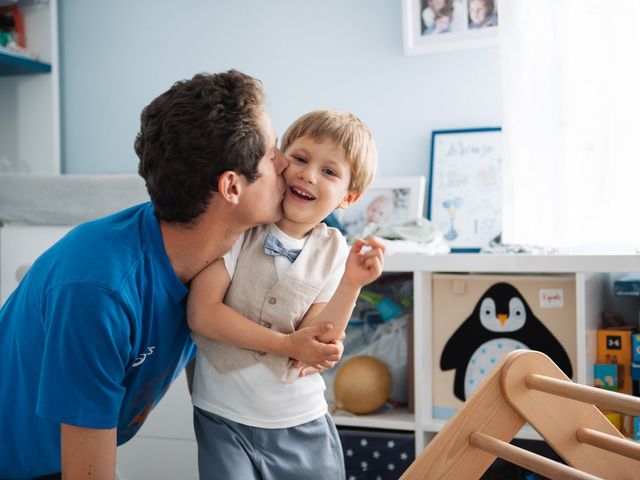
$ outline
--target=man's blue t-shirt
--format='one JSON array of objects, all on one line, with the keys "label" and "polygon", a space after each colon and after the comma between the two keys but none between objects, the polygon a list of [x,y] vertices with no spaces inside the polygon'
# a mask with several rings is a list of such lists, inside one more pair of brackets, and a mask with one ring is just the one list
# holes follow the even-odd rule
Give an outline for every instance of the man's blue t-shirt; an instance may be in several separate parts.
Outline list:
[{"label": "man's blue t-shirt", "polygon": [[176,275],[165,252],[159,224],[149,203],[127,209],[114,215],[78,226],[39,258],[0,311],[0,479],[28,478],[60,471],[60,423],[91,428],[117,428],[118,445],[124,443],[134,435],[175,378],[192,358],[195,351],[185,319],[187,288]]}]

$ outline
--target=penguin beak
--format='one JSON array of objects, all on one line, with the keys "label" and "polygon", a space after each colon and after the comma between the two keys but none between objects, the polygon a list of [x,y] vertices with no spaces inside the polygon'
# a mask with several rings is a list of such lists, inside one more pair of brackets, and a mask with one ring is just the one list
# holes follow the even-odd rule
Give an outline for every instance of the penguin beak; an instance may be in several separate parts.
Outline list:
[{"label": "penguin beak", "polygon": [[497,314],[498,319],[500,322],[501,326],[505,326],[504,325],[508,317],[508,315],[506,314]]}]

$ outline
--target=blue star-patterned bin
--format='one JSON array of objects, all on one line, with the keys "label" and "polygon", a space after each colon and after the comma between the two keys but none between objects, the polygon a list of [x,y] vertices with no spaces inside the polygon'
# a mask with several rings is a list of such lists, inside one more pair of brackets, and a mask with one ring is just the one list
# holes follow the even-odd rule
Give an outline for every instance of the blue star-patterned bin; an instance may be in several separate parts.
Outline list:
[{"label": "blue star-patterned bin", "polygon": [[414,433],[360,429],[352,429],[340,428],[339,432],[342,443],[345,461],[347,480],[397,480],[413,461],[415,456]]}]

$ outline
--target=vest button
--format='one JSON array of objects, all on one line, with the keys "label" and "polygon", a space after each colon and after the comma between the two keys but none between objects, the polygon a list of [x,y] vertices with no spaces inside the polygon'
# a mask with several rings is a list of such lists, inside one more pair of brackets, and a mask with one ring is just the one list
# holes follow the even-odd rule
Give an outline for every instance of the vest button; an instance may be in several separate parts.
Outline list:
[{"label": "vest button", "polygon": [[269,322],[265,322],[264,325],[265,327],[270,329],[272,326],[273,325]]},{"label": "vest button", "polygon": [[277,301],[275,297],[270,297],[268,300],[268,301],[270,305],[274,305],[278,302]]}]

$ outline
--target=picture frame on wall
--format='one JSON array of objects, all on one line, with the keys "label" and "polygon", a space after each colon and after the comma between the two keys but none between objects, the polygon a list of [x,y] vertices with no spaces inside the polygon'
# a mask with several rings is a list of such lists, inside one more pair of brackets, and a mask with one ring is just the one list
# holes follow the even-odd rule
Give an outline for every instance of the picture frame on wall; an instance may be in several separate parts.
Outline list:
[{"label": "picture frame on wall", "polygon": [[497,45],[499,20],[498,11],[498,0],[402,0],[403,30],[403,43],[405,54],[413,55],[455,50],[469,48],[476,48]]},{"label": "picture frame on wall", "polygon": [[477,252],[500,234],[502,229],[502,136],[500,127],[471,129],[433,131],[431,143],[430,176],[427,209],[427,217],[436,227],[440,229],[453,252]]},{"label": "picture frame on wall", "polygon": [[338,209],[333,212],[340,225],[347,235],[359,235],[367,224],[374,223],[379,226],[399,225],[411,220],[422,217],[424,208],[426,180],[425,176],[409,176],[405,177],[391,177],[375,179],[358,200],[346,209]]}]

